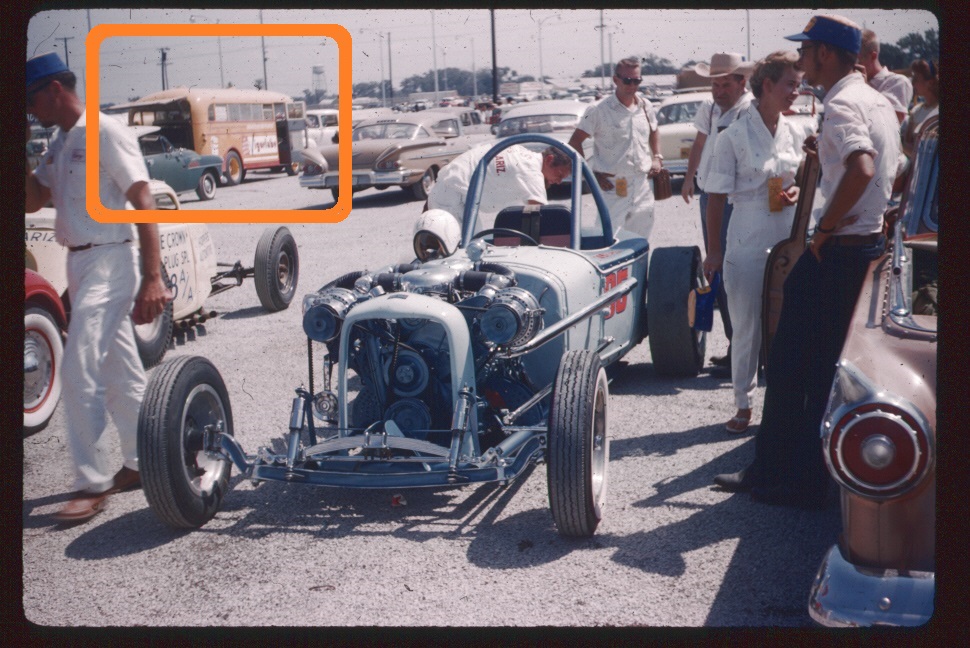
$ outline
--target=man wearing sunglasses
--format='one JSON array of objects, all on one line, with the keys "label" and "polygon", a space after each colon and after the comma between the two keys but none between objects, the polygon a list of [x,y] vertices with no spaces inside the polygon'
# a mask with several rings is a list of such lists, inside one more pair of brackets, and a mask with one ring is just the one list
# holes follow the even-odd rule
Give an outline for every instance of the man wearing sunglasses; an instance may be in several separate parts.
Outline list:
[{"label": "man wearing sunglasses", "polygon": [[609,209],[615,229],[623,228],[649,240],[654,218],[654,199],[651,179],[660,172],[662,165],[658,138],[656,113],[648,101],[638,95],[638,88],[642,81],[640,59],[631,56],[616,63],[613,81],[616,87],[615,92],[588,109],[570,139],[569,144],[583,155],[582,142],[589,137],[593,137],[593,154],[590,162]]},{"label": "man wearing sunglasses", "polygon": [[[54,518],[71,524],[89,519],[102,510],[110,493],[140,486],[136,452],[138,416],[147,381],[135,343],[132,320],[139,324],[153,321],[172,297],[162,280],[158,232],[156,224],[137,224],[143,278],[139,281],[136,251],[131,244],[136,232],[130,223],[101,223],[91,218],[86,209],[86,107],[75,91],[76,78],[53,51],[26,61],[26,108],[44,127],[59,126],[46,153],[35,171],[26,168],[26,212],[35,212],[51,200],[56,209],[55,238],[68,249],[67,272],[72,311],[61,371],[69,440],[76,468],[75,485],[77,493]],[[103,114],[99,118],[98,182],[100,199],[108,209],[124,209],[129,201],[138,209],[155,209],[146,165],[134,136],[119,122]],[[107,414],[111,415],[121,439],[122,469],[112,477],[108,469],[105,431]]]}]

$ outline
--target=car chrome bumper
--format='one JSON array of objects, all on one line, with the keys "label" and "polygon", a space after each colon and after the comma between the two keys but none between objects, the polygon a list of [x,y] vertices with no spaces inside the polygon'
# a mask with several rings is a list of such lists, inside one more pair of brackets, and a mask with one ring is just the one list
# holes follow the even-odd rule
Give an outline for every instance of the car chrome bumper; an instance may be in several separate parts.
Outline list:
[{"label": "car chrome bumper", "polygon": [[[352,186],[357,187],[390,186],[397,186],[411,184],[421,178],[422,172],[410,170],[400,170],[385,172],[363,171],[352,171]],[[339,176],[337,172],[330,172],[312,176],[301,175],[300,180],[300,186],[308,188],[338,188]]]},{"label": "car chrome bumper", "polygon": [[845,560],[839,546],[834,545],[823,560],[811,589],[808,608],[812,619],[823,626],[836,627],[850,627],[879,625],[918,626],[928,622],[934,611],[935,577],[934,572],[911,572],[907,575],[900,575],[894,570],[878,570],[859,567]]}]

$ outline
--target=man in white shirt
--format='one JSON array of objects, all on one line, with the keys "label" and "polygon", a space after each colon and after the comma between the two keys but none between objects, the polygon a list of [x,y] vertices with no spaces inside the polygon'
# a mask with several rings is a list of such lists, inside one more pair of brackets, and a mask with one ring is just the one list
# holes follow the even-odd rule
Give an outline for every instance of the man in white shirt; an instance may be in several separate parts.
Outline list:
[{"label": "man in white shirt", "polygon": [[892,72],[879,62],[880,45],[876,34],[871,30],[865,29],[862,33],[861,47],[857,59],[858,63],[864,67],[869,85],[886,96],[892,105],[900,123],[904,120],[908,113],[913,96],[913,87],[911,82],[906,76]]},{"label": "man in white shirt", "polygon": [[819,443],[819,430],[848,326],[871,261],[884,252],[883,218],[898,165],[900,148],[898,124],[890,101],[867,84],[855,67],[861,40],[861,28],[842,16],[815,15],[802,32],[786,38],[801,42],[799,63],[807,83],[825,88],[824,117],[817,148],[822,172],[821,190],[826,199],[808,249],[798,260],[786,280],[783,306],[766,365],[766,388],[762,420],[756,438],[754,463],[742,472],[715,476],[715,483],[730,491],[751,491],[752,498],[763,503],[813,508],[824,507],[829,477]]},{"label": "man in white shirt", "polygon": [[[704,180],[710,171],[710,164],[718,134],[736,120],[750,104],[754,96],[746,88],[746,83],[754,68],[753,62],[745,62],[739,53],[717,53],[712,56],[711,63],[702,62],[695,65],[695,72],[700,76],[712,79],[712,97],[701,104],[696,113],[694,123],[697,133],[689,155],[687,169],[682,187],[682,196],[688,205],[696,190],[700,207],[701,227],[706,255],[708,251],[707,210],[707,195],[704,189]],[[726,336],[730,342],[733,332],[726,293],[722,282],[716,298]],[[720,237],[722,252],[726,252],[728,226],[733,208],[731,202],[726,202],[722,215]],[[730,376],[731,360],[730,348],[725,356],[712,357],[710,361],[723,372]]]},{"label": "man in white shirt", "polygon": [[629,56],[616,64],[613,79],[616,86],[615,92],[587,110],[568,143],[583,156],[583,140],[593,137],[593,154],[590,162],[607,205],[614,230],[623,228],[649,240],[654,220],[654,199],[651,180],[662,168],[656,113],[648,101],[638,95],[638,89],[642,80],[640,59]]},{"label": "man in white shirt", "polygon": [[[101,223],[92,219],[86,211],[86,108],[75,92],[76,78],[53,51],[26,61],[26,106],[44,127],[58,126],[48,151],[35,171],[27,167],[25,188],[27,212],[35,212],[51,200],[56,208],[55,238],[69,249],[67,271],[72,310],[61,372],[69,440],[76,468],[75,489],[79,492],[54,518],[64,522],[82,522],[102,511],[109,493],[140,486],[137,458],[137,419],[147,380],[133,339],[132,316],[137,324],[152,322],[172,297],[162,280],[158,233],[156,224],[137,224],[141,255],[141,281],[132,242],[135,232],[131,224]],[[148,173],[137,143],[126,127],[102,113],[99,119],[99,198],[108,209],[124,209],[128,200],[138,209],[154,209]],[[104,433],[109,412],[119,432],[124,467],[113,476],[108,471]]]},{"label": "man in white shirt", "polygon": [[[547,203],[547,187],[560,183],[571,174],[572,162],[567,154],[551,145],[541,153],[532,151],[521,145],[513,145],[499,152],[488,164],[478,211],[485,213],[496,213],[505,207]],[[487,143],[475,147],[464,153],[443,168],[430,192],[423,211],[431,209],[442,209],[452,214],[458,222],[462,220],[470,183],[476,167],[495,143]]]}]

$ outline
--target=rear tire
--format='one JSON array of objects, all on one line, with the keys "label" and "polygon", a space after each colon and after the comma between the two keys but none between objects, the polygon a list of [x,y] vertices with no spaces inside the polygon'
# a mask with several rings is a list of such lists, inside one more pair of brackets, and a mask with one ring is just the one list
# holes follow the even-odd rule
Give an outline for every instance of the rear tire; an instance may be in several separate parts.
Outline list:
[{"label": "rear tire", "polygon": [[254,264],[254,278],[257,294],[261,304],[265,309],[274,312],[286,309],[294,297],[298,281],[299,267],[298,250],[294,239],[287,228],[280,227],[275,229],[268,228],[263,232],[256,249]]},{"label": "rear tire", "polygon": [[[60,330],[54,318],[46,309],[34,306],[26,309],[24,316],[24,378],[23,429],[24,435],[36,433],[46,427],[58,404],[62,386],[60,374],[60,366],[63,359],[64,345]],[[28,373],[28,362],[31,369]]]},{"label": "rear tire", "polygon": [[706,332],[691,329],[688,319],[688,296],[691,290],[702,285],[702,267],[700,250],[697,246],[660,248],[654,250],[651,256],[648,275],[647,306],[648,341],[655,370],[659,375],[691,377],[698,375],[703,365],[706,343]]},{"label": "rear tire", "polygon": [[550,411],[547,458],[547,478],[550,506],[559,534],[569,537],[589,537],[593,535],[602,517],[608,481],[609,439],[607,435],[607,412],[608,390],[606,373],[597,354],[585,350],[567,351],[560,364],[552,393],[552,407]]},{"label": "rear tire", "polygon": [[234,151],[230,151],[226,154],[225,161],[225,169],[224,176],[226,180],[226,185],[233,186],[240,184],[243,180],[245,176],[245,169],[241,157]]},{"label": "rear tire", "polygon": [[433,187],[436,182],[436,171],[433,167],[429,167],[425,173],[419,181],[411,186],[411,191],[414,197],[419,200],[426,200]]},{"label": "rear tire", "polygon": [[165,524],[178,529],[198,528],[212,518],[218,510],[229,485],[231,462],[207,454],[203,447],[203,431],[208,426],[221,426],[224,433],[233,435],[232,415],[227,390],[219,372],[207,359],[195,356],[182,356],[166,362],[155,371],[148,384],[139,416],[137,452],[144,493],[150,507]]}]

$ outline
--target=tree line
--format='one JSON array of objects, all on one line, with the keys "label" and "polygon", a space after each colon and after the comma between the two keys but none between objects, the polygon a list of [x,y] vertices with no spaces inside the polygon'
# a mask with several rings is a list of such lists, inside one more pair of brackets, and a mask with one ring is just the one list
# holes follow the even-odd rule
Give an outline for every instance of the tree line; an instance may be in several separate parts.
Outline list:
[{"label": "tree line", "polygon": [[[894,44],[881,43],[880,60],[883,65],[894,70],[906,69],[915,59],[939,59],[938,31],[934,29],[921,34],[914,32],[903,37]],[[492,90],[492,71],[490,67],[476,70],[474,74],[470,71],[454,67],[438,69],[438,91],[443,95],[471,96],[475,93],[491,95]],[[413,75],[402,80],[397,89],[393,89],[389,80],[383,80],[384,97],[398,103],[414,92],[429,92],[435,90],[434,71],[430,70],[422,74]],[[697,61],[691,60],[677,68],[669,59],[648,53],[641,56],[641,75],[676,74],[686,67],[692,67]],[[353,96],[382,98],[381,82],[353,83]],[[532,75],[522,75],[508,67],[499,67],[498,72],[499,82],[527,82],[538,80]],[[613,75],[614,63],[607,63],[586,70],[579,76],[583,78],[609,77]],[[304,98],[309,105],[319,103],[323,98],[322,93],[304,89]]]}]

